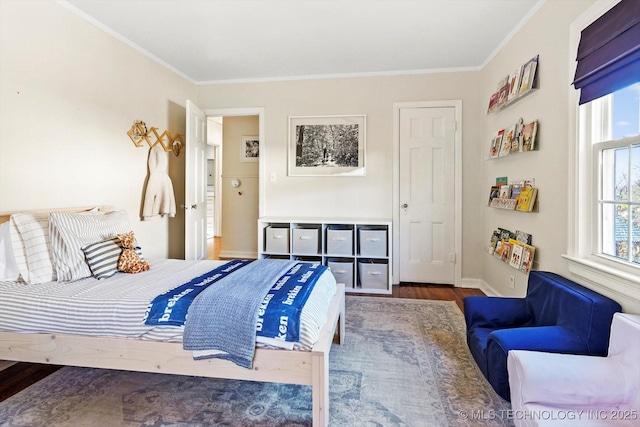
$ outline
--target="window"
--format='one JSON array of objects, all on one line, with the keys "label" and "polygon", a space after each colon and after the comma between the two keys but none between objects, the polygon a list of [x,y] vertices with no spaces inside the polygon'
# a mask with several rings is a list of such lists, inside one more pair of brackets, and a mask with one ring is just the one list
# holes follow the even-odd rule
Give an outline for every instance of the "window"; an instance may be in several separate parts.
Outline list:
[{"label": "window", "polygon": [[[640,301],[640,88],[639,73],[634,69],[626,75],[632,76],[632,80],[623,85],[618,85],[623,79],[605,79],[602,84],[595,80],[588,81],[592,88],[570,91],[569,136],[573,142],[570,147],[569,206],[569,238],[566,258],[570,272],[594,284],[631,298],[635,301]],[[570,51],[577,52],[582,38],[589,30],[600,27],[603,31],[621,27],[614,25],[602,25],[612,14],[606,15],[618,5],[617,16],[638,16],[637,13],[620,13],[620,7],[639,7],[640,3],[626,0],[599,0],[571,25]],[[638,37],[632,37],[630,43],[625,42],[627,51],[640,52],[632,44],[637,44]],[[640,61],[633,59],[627,66],[640,67]],[[605,40],[601,33],[593,41]],[[632,31],[638,31],[640,24],[635,23]]]},{"label": "window", "polygon": [[581,106],[591,110],[592,157],[594,160],[592,173],[596,180],[592,189],[596,206],[596,229],[594,233],[598,238],[593,244],[592,253],[635,266],[640,266],[640,82]]}]

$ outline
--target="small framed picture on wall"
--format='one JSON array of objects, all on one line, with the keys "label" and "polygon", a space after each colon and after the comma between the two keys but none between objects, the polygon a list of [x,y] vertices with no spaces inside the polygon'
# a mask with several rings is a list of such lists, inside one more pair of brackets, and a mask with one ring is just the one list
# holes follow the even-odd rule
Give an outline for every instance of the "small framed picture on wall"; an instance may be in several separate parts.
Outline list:
[{"label": "small framed picture on wall", "polygon": [[241,153],[241,162],[259,162],[259,136],[242,136]]}]

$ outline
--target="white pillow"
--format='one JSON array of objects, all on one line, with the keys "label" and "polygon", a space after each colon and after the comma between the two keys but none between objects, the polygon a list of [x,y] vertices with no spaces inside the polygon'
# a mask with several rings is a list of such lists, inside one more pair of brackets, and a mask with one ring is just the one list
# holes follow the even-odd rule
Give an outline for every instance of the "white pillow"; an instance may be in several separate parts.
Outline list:
[{"label": "white pillow", "polygon": [[131,231],[128,215],[125,210],[106,213],[67,213],[63,212],[51,213],[49,217],[51,242],[54,264],[56,269],[58,281],[71,281],[81,279],[93,275],[86,261],[82,248],[89,244],[115,237],[117,234]]},{"label": "white pillow", "polygon": [[20,274],[23,280],[27,283],[33,284],[49,282],[56,280],[56,274],[51,255],[51,250],[49,234],[49,221],[47,213],[22,213],[10,215],[10,228],[13,251]]},{"label": "white pillow", "polygon": [[10,226],[10,220],[1,224],[0,225],[0,281],[17,281],[20,275],[17,263],[15,257],[11,239]]}]

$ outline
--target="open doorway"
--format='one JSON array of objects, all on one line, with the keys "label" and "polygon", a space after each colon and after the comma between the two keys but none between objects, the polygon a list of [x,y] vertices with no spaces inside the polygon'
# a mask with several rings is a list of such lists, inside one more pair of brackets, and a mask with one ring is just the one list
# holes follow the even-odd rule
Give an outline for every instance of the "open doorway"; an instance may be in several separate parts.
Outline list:
[{"label": "open doorway", "polygon": [[206,110],[207,120],[207,211],[207,259],[257,258],[257,227],[261,194],[260,187],[260,155],[263,148],[261,139],[262,131],[263,109],[231,109],[227,110]]},{"label": "open doorway", "polygon": [[219,259],[221,236],[222,208],[222,198],[220,192],[222,187],[221,182],[222,161],[223,133],[223,117],[207,117],[207,211],[207,259]]}]

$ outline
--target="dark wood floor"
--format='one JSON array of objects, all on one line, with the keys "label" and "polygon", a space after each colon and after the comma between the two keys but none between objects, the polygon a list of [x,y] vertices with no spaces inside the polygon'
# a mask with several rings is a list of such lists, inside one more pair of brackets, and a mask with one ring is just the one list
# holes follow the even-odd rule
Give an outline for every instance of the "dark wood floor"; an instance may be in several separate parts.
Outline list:
[{"label": "dark wood floor", "polygon": [[[59,369],[61,366],[24,363],[18,363],[0,371],[0,401],[2,401],[44,378]],[[462,301],[464,297],[472,295],[483,295],[482,291],[477,289],[465,288],[455,288],[451,286],[435,285],[407,284],[403,284],[393,287],[393,291],[391,295],[374,295],[383,298],[402,298],[455,301],[462,311]],[[216,250],[210,252],[210,256],[213,260],[219,253],[219,247],[215,247]],[[352,295],[364,295],[362,294],[349,294]]]}]

